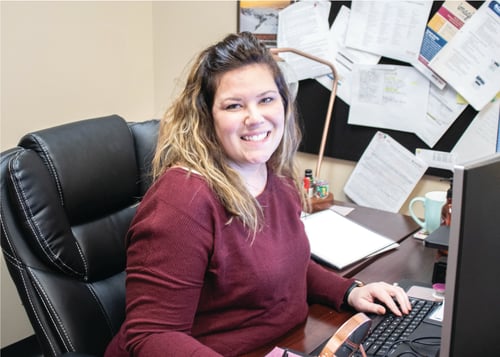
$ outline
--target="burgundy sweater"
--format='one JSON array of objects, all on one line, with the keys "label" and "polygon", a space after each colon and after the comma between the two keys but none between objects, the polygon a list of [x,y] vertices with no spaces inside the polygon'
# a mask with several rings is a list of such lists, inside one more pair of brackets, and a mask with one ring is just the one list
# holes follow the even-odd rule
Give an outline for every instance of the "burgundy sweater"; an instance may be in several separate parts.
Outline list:
[{"label": "burgundy sweater", "polygon": [[131,225],[127,239],[126,320],[106,351],[105,357],[138,356],[236,356],[250,351],[279,337],[306,319],[308,312],[308,303],[324,303],[339,309],[345,292],[352,281],[341,277],[325,269],[310,259],[310,249],[300,217],[301,209],[298,194],[290,182],[270,173],[265,191],[257,197],[264,210],[264,228],[253,237],[236,218],[228,223],[230,217],[204,179],[196,174],[189,175],[182,168],[175,168],[167,171],[149,190],[140,205]]}]

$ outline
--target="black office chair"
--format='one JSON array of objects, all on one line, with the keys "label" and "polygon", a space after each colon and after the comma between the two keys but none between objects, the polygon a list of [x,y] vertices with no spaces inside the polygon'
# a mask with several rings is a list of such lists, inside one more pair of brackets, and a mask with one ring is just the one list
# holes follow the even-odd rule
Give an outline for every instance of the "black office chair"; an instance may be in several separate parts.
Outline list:
[{"label": "black office chair", "polygon": [[1,197],[0,213],[2,250],[9,270],[40,345],[45,356],[56,356],[69,352],[101,356],[112,337],[119,329],[125,317],[125,236],[138,203],[151,183],[148,174],[158,132],[158,120],[130,123],[116,115],[80,121],[27,134],[19,141],[19,146],[3,152],[0,157]]}]

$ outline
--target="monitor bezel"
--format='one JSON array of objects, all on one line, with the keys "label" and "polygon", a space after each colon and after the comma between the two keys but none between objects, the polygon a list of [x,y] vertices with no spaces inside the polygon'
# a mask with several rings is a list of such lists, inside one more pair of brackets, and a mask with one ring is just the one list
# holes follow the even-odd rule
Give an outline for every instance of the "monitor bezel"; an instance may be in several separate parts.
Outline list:
[{"label": "monitor bezel", "polygon": [[[440,356],[454,356],[458,353],[465,355],[475,348],[479,355],[485,355],[478,353],[480,349],[490,351],[498,348],[500,339],[487,336],[476,336],[474,329],[482,331],[488,331],[488,323],[494,330],[499,326],[500,314],[500,299],[498,278],[500,274],[500,254],[496,260],[478,259],[476,255],[490,248],[498,247],[498,241],[494,240],[495,233],[500,242],[500,152],[493,155],[474,160],[463,164],[455,165],[453,179],[452,212],[447,263],[445,301],[440,349]],[[482,324],[470,327],[458,326],[457,319],[463,322],[465,311],[464,301],[469,301],[471,294],[464,288],[472,286],[478,287],[473,293],[477,295],[477,305],[468,306],[471,310],[478,306],[483,312],[485,304],[490,305],[493,316],[483,316],[479,311],[476,321],[471,323]],[[493,177],[485,177],[477,174],[483,171],[491,172],[495,172]],[[471,284],[471,278],[467,271],[474,272],[477,283]],[[492,233],[490,220],[495,220],[498,226]],[[471,209],[475,210],[482,205],[481,213],[470,215]],[[468,197],[473,193],[482,192],[481,197]],[[471,229],[479,231],[472,238]],[[477,270],[484,269],[484,274],[477,274]],[[477,266],[472,266],[471,261],[477,261]],[[499,331],[491,331],[492,337]],[[496,305],[491,305],[496,296]],[[497,279],[490,281],[498,273]]]}]

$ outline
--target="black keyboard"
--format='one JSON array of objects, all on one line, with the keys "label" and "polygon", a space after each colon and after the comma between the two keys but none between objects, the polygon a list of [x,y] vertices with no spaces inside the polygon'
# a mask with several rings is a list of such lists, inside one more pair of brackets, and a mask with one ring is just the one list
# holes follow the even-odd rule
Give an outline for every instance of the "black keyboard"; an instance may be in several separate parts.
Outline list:
[{"label": "black keyboard", "polygon": [[[409,335],[416,329],[425,318],[431,310],[441,303],[410,297],[410,301],[412,305],[412,309],[410,313],[401,317],[388,313],[381,317],[381,321],[378,323],[374,320],[375,325],[372,326],[372,329],[362,344],[368,356],[390,356],[398,346],[399,342],[408,340]],[[357,355],[360,356],[359,351]]]}]

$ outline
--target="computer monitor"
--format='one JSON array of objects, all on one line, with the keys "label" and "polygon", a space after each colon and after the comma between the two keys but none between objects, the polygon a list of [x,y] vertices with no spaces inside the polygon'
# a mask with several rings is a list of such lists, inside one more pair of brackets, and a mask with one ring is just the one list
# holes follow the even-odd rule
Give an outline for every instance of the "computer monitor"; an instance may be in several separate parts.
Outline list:
[{"label": "computer monitor", "polygon": [[500,153],[454,167],[454,172],[451,222],[447,266],[444,315],[440,351],[441,357],[484,356],[500,356]]}]

